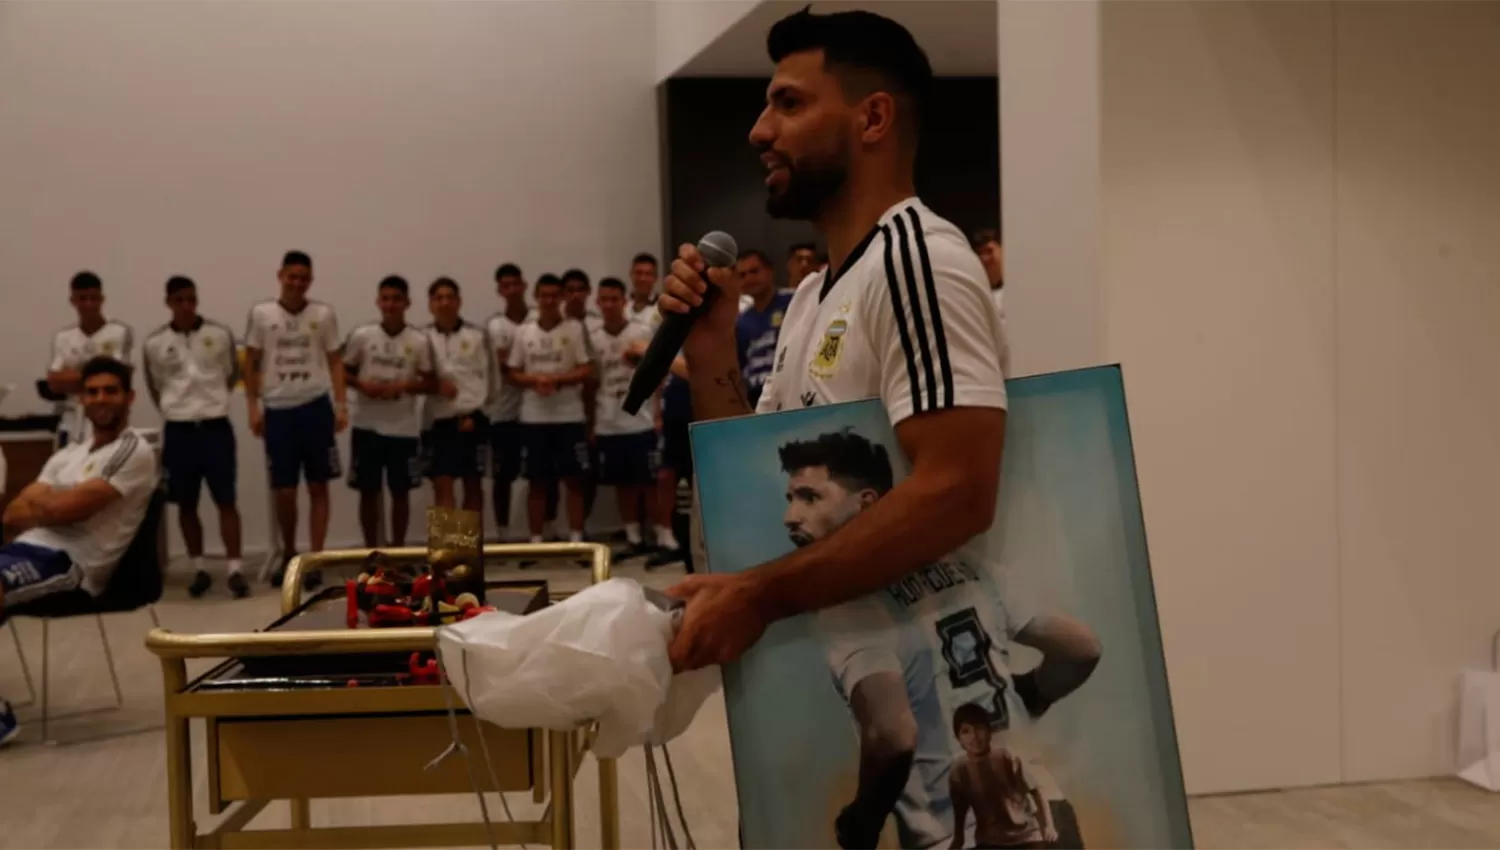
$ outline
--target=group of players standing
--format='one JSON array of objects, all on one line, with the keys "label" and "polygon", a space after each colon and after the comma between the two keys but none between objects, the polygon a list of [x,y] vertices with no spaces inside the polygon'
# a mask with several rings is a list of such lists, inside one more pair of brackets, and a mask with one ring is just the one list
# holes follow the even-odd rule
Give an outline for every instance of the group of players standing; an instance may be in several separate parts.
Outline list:
[{"label": "group of players standing", "polygon": [[[250,592],[242,573],[235,434],[228,417],[231,392],[243,379],[251,433],[264,440],[283,553],[288,561],[296,549],[299,485],[305,482],[309,496],[309,541],[314,552],[324,548],[330,515],[328,482],[343,473],[335,434],[352,426],[348,482],[359,494],[359,517],[366,545],[404,545],[410,521],[410,491],[430,479],[436,506],[484,510],[483,478],[489,473],[499,540],[520,538],[509,529],[512,482],[527,480],[527,532],[538,543],[562,507],[571,541],[582,540],[598,485],[615,487],[629,554],[648,554],[648,567],[691,558],[684,546],[692,468],[687,432],[693,414],[686,380],[673,374],[649,406],[632,416],[620,407],[634,370],[660,318],[655,306],[659,263],[645,252],[632,259],[629,285],[610,276],[594,287],[584,271],[541,275],[530,289],[517,265],[505,263],[494,274],[503,309],[482,325],[463,318],[460,284],[442,276],[426,288],[432,323],[420,328],[406,321],[412,297],[407,280],[391,275],[376,285],[379,320],[360,325],[342,339],[333,307],[308,298],[314,267],[307,253],[290,251],[278,269],[279,297],[252,307],[244,334],[244,373],[232,330],[199,314],[197,285],[187,277],[172,277],[165,286],[171,320],[145,338],[141,351],[146,385],[164,420],[162,454],[168,497],[179,507],[179,523],[195,574],[189,592],[200,597],[213,583],[203,564],[203,531],[197,508],[204,483],[218,509],[231,593],[240,598]],[[82,438],[87,426],[72,398],[81,364],[99,354],[131,363],[135,341],[128,325],[104,318],[102,282],[90,272],[74,275],[70,298],[80,322],[56,334],[46,384],[63,400],[60,441]],[[774,266],[763,251],[742,252],[737,267],[745,284],[739,335],[741,364],[750,388],[765,382],[790,291],[777,291]],[[788,253],[787,278],[793,286],[823,262],[811,244],[798,244]],[[381,535],[383,496],[389,496],[389,524]],[[272,585],[280,585],[286,560],[272,574]]]}]

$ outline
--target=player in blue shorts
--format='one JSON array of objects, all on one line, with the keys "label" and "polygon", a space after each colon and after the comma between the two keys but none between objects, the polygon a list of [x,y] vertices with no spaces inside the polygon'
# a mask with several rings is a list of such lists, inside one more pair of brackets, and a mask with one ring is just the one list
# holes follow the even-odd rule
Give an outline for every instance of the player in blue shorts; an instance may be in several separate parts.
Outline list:
[{"label": "player in blue shorts", "polygon": [[197,509],[202,487],[205,482],[218,511],[220,533],[227,556],[227,586],[237,599],[249,594],[249,586],[242,574],[240,517],[236,503],[237,455],[235,434],[228,418],[230,395],[240,376],[234,336],[228,327],[199,316],[196,285],[190,278],[173,276],[166,284],[166,301],[173,319],[146,338],[143,345],[144,375],[149,393],[165,420],[162,436],[162,459],[169,497],[178,507],[179,525],[195,575],[188,593],[197,599],[209,589],[213,580],[203,566],[203,530]]},{"label": "player in blue shorts", "polygon": [[410,303],[408,281],[398,276],[389,276],[378,283],[376,304],[382,319],[354,328],[344,346],[344,362],[351,386],[358,392],[352,419],[349,485],[359,493],[359,516],[366,547],[379,547],[380,495],[383,485],[390,494],[389,544],[404,546],[410,518],[410,493],[419,483],[419,438],[421,427],[417,396],[433,391],[436,385],[431,345],[425,333],[405,322]]},{"label": "player in blue shorts", "polygon": [[[651,340],[652,330],[640,323],[631,322],[627,317],[625,287],[617,278],[606,278],[600,282],[597,299],[603,323],[591,332],[592,346],[599,372],[595,408],[595,445],[599,463],[598,482],[616,489],[618,506],[631,554],[638,554],[674,542],[666,518],[658,507],[654,486],[659,457],[657,424],[659,400],[657,396],[634,415],[624,412],[622,404],[635,371],[635,362],[629,352]],[[655,524],[654,546],[648,546],[642,532],[643,523]]]},{"label": "player in blue shorts", "polygon": [[563,286],[558,279],[544,277],[536,284],[537,320],[521,327],[507,357],[505,379],[523,389],[520,417],[525,443],[524,473],[528,481],[528,518],[532,542],[542,542],[546,514],[546,488],[549,482],[560,482],[565,488],[571,541],[582,541],[585,517],[584,480],[591,470],[582,387],[595,371],[587,349],[586,332],[582,324],[562,315]]},{"label": "player in blue shorts", "polygon": [[[297,485],[305,478],[310,501],[309,538],[313,552],[324,549],[330,514],[328,482],[342,473],[335,434],[348,426],[344,370],[336,316],[331,306],[306,298],[313,280],[312,263],[306,252],[287,252],[278,273],[280,296],[252,308],[245,337],[248,367],[244,376],[250,429],[256,436],[264,438],[284,557],[282,565],[272,574],[272,586],[279,586],[287,563],[296,552],[297,523]],[[308,573],[306,583],[310,588],[322,582],[318,573]]]},{"label": "player in blue shorts", "polygon": [[482,480],[487,462],[490,433],[485,411],[494,379],[494,346],[488,332],[481,326],[465,321],[460,314],[462,302],[458,283],[443,276],[429,286],[429,306],[434,320],[426,332],[432,348],[438,388],[427,404],[423,447],[427,462],[427,475],[433,484],[435,507],[456,507],[455,481],[463,480],[462,509],[479,513],[484,507]]},{"label": "player in blue shorts", "polygon": [[[505,378],[502,369],[497,386],[492,394],[489,409],[492,498],[497,529],[496,540],[505,541],[513,539],[510,528],[512,484],[520,477],[523,442],[519,420],[523,390]],[[530,309],[526,302],[526,286],[520,267],[507,262],[498,268],[495,275],[497,290],[505,305],[503,311],[492,317],[486,325],[495,353],[495,363],[502,367],[507,361],[518,331],[530,319]]]}]

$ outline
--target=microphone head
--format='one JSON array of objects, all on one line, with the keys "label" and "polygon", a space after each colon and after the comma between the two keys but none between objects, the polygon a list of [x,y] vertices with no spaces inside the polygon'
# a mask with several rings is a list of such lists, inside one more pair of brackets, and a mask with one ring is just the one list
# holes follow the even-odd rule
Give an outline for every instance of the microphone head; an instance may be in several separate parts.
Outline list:
[{"label": "microphone head", "polygon": [[709,267],[727,267],[734,266],[738,258],[738,248],[735,239],[730,235],[722,231],[712,231],[702,237],[696,247]]}]

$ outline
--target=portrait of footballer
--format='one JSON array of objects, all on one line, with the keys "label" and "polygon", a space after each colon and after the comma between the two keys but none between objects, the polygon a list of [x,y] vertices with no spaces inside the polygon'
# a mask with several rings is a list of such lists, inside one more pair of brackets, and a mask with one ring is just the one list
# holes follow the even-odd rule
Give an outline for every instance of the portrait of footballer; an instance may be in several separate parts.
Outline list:
[{"label": "portrait of footballer", "polygon": [[[1082,842],[1074,815],[1065,799],[1047,799],[1043,765],[1025,762],[1001,744],[1006,734],[1019,734],[1089,679],[1100,659],[1100,641],[1088,627],[1065,614],[1036,608],[1009,584],[1007,573],[966,549],[908,575],[880,592],[811,614],[837,694],[847,707],[857,741],[857,787],[835,817],[833,832],[840,848],[875,848],[891,815],[902,848],[1019,847],[1081,847]],[[888,448],[849,427],[779,444],[779,467],[785,478],[784,528],[794,546],[807,546],[832,534],[894,487],[895,471]],[[1025,672],[1012,671],[1008,647],[1014,642],[1040,653],[1040,663]]]}]

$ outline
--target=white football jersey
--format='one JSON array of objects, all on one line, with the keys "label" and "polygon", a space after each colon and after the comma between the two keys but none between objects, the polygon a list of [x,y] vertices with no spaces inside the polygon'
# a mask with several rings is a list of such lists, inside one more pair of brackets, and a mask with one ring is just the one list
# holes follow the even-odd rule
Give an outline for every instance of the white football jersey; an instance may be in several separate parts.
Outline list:
[{"label": "white football jersey", "polygon": [[165,421],[190,422],[228,417],[231,390],[239,378],[238,358],[232,331],[226,326],[200,317],[194,327],[181,332],[168,323],[150,334],[143,343],[143,360],[147,385]]},{"label": "white football jersey", "polygon": [[826,272],[798,287],[781,326],[774,370],[758,402],[758,413],[880,397],[894,426],[912,415],[932,410],[969,406],[1005,408],[1007,401],[1002,362],[1005,340],[983,268],[958,229],[913,198],[892,207],[836,273]]},{"label": "white football jersey", "polygon": [[293,313],[275,299],[258,304],[250,310],[245,337],[246,347],[261,351],[260,388],[262,402],[267,409],[285,409],[303,405],[329,393],[332,386],[327,355],[338,352],[341,341],[333,308],[322,302],[308,301],[300,311]]},{"label": "white football jersey", "polygon": [[636,308],[633,301],[627,303],[626,310],[626,318],[643,325],[654,332],[662,319],[655,296],[644,307]]},{"label": "white football jersey", "polygon": [[[503,380],[502,376],[497,375],[497,384],[487,413],[492,422],[512,422],[519,418],[522,399],[522,389]],[[496,350],[496,365],[504,365],[520,329],[527,320],[517,323],[502,313],[496,315],[489,320],[486,327],[492,344]]]},{"label": "white football jersey", "polygon": [[[54,335],[51,358],[48,371],[78,370],[89,360],[97,356],[107,356],[129,364],[133,355],[133,331],[129,326],[116,320],[106,320],[102,326],[89,335],[76,325],[60,330]],[[76,398],[72,397],[56,405],[56,412],[62,416],[61,427],[76,437],[90,433],[91,429]]]},{"label": "white football jersey", "polygon": [[460,319],[458,326],[447,333],[430,324],[425,330],[433,351],[435,369],[439,379],[451,381],[457,389],[457,395],[450,399],[437,394],[427,399],[426,422],[466,415],[483,410],[488,403],[496,366],[494,348],[488,332],[484,328]]},{"label": "white football jersey", "polygon": [[[388,332],[380,322],[372,322],[353,329],[343,347],[343,358],[346,368],[364,380],[384,383],[415,380],[434,371],[433,356],[428,336],[415,326],[405,325],[395,335]],[[354,391],[355,406],[351,416],[351,426],[391,437],[418,437],[421,427],[418,395],[407,394],[395,399],[375,399]]]},{"label": "white football jersey", "polygon": [[625,412],[622,406],[636,367],[624,359],[624,353],[632,344],[650,341],[652,332],[640,323],[628,321],[618,333],[612,333],[602,325],[591,332],[592,346],[599,375],[595,412],[595,433],[601,435],[632,434],[655,429],[654,405],[646,403],[634,416]]},{"label": "white football jersey", "polygon": [[120,497],[86,519],[64,525],[33,528],[16,537],[17,542],[66,552],[84,574],[82,588],[96,596],[104,590],[116,566],[144,520],[151,494],[160,479],[156,451],[136,432],[127,428],[113,441],[95,449],[90,441],[74,441],[51,456],[38,477],[39,481],[57,489],[69,489],[95,478],[102,478],[119,493]]},{"label": "white football jersey", "polygon": [[[591,361],[588,351],[587,335],[582,324],[575,320],[565,318],[549,330],[542,328],[539,322],[531,322],[521,328],[509,352],[508,366],[524,373],[539,374],[562,374]],[[524,389],[520,417],[521,423],[554,423],[585,422],[581,383],[557,388],[550,396],[542,396],[531,388]]]},{"label": "white football jersey", "polygon": [[[837,272],[827,270],[799,284],[783,319],[772,373],[758,402],[758,413],[879,398],[893,427],[914,414],[960,407],[1006,408],[1004,334],[983,269],[961,232],[913,197],[890,208]],[[984,705],[998,726],[1015,716],[1003,646],[1032,616],[1000,601],[985,534],[978,536],[948,558],[917,571],[882,592],[816,614],[838,689],[846,699],[860,679],[883,669],[903,676],[919,730],[915,767],[896,812],[902,847],[946,846],[954,830],[946,774],[962,750],[952,732],[952,710],[969,701]]]}]

